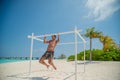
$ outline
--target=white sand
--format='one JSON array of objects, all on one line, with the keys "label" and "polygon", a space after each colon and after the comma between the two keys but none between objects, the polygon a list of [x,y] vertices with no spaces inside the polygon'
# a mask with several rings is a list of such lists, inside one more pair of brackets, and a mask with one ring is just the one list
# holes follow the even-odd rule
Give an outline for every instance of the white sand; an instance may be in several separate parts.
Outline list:
[{"label": "white sand", "polygon": [[[57,70],[53,70],[53,69],[51,66],[49,70],[44,66],[38,63],[38,61],[32,61],[32,69],[30,77],[28,74],[29,68],[28,69],[29,65],[29,61],[22,62],[18,62],[8,63],[0,64],[0,80],[75,80],[75,76],[74,73],[75,67],[74,62],[67,62],[64,60],[54,60],[55,65],[57,66]],[[86,68],[84,73],[84,65],[80,62],[78,62],[78,66],[77,67],[78,71],[77,76],[77,80],[120,80],[120,62],[104,61],[95,61],[91,63],[86,63]]]}]

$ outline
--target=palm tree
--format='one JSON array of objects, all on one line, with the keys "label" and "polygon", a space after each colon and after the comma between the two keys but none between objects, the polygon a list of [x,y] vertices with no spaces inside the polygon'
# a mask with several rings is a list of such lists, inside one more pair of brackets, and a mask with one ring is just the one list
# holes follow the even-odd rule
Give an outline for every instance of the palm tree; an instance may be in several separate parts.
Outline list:
[{"label": "palm tree", "polygon": [[95,28],[93,27],[89,28],[87,28],[85,34],[85,36],[89,38],[90,40],[90,61],[92,61],[92,39],[95,38],[100,38],[102,34],[103,33],[99,31],[95,31]]},{"label": "palm tree", "polygon": [[101,36],[99,39],[100,41],[103,45],[103,50],[105,51],[109,51],[110,48],[115,48],[116,47],[115,44],[114,40],[109,36]]}]

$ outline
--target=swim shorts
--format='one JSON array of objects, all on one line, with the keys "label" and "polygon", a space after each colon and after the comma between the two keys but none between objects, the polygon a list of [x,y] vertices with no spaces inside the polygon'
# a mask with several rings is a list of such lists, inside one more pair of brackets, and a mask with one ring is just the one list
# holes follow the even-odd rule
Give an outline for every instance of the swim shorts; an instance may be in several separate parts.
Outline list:
[{"label": "swim shorts", "polygon": [[55,57],[54,56],[54,51],[47,51],[41,56],[44,57],[47,59]]}]

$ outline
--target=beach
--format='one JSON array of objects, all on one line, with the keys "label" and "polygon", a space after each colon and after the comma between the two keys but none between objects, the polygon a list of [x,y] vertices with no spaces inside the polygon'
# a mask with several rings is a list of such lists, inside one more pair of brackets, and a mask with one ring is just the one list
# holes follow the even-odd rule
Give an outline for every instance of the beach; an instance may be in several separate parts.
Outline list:
[{"label": "beach", "polygon": [[[38,60],[33,60],[32,63],[31,69],[31,73],[29,76],[29,61],[15,62],[10,63],[6,63],[0,64],[0,80],[75,80],[75,63],[74,61],[70,61],[68,62],[65,60],[54,60],[54,62],[57,68],[57,70],[54,70],[50,65],[50,67],[48,70],[44,65],[40,64],[39,64]],[[95,61],[89,62],[87,61],[85,65],[85,71],[84,69],[84,65],[82,61],[78,61],[77,64],[77,80],[120,80],[120,62],[114,61]]]}]

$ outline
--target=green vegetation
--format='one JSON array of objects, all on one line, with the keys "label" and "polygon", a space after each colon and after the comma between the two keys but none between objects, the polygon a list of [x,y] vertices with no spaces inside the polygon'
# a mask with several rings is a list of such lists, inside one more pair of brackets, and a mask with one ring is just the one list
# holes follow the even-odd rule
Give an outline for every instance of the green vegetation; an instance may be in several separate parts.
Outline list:
[{"label": "green vegetation", "polygon": [[[120,50],[114,49],[109,50],[111,51],[105,52],[102,50],[97,49],[93,49],[92,52],[92,60],[97,61],[120,61]],[[77,58],[79,60],[84,60],[84,52],[83,51],[77,54],[78,57]],[[90,51],[91,50],[86,50],[86,56],[85,56],[87,61],[88,59],[89,61],[90,53],[89,55]],[[76,56],[72,55],[68,57],[68,61],[72,61],[76,58],[75,57]]]},{"label": "green vegetation", "polygon": [[[104,34],[100,31],[95,31],[95,28],[93,27],[89,28],[87,28],[85,33],[84,36],[90,39],[90,50],[88,51],[87,52],[86,58],[89,60],[90,59],[91,62],[93,60],[91,59],[96,60],[119,60],[118,57],[119,55],[120,57],[119,53],[120,55],[119,50],[120,52],[120,47],[116,45],[115,41],[109,36],[103,35]],[[97,50],[97,52],[93,51],[95,50],[92,51],[92,39],[94,38],[98,38],[100,42],[100,44],[101,42],[103,46],[102,50]],[[82,56],[81,60],[83,58]],[[89,58],[88,57],[89,55]]]},{"label": "green vegetation", "polygon": [[74,61],[75,57],[74,55],[71,55],[68,57],[68,61]]},{"label": "green vegetation", "polygon": [[[102,32],[100,31],[95,31],[95,28],[93,27],[89,28],[87,28],[85,33],[84,36],[90,39],[90,50],[86,50],[86,57],[85,55],[86,59],[86,60],[90,60],[90,61],[94,60],[103,61],[120,61],[120,46],[117,46],[117,45],[113,39],[109,36],[104,36]],[[92,51],[92,39],[94,38],[98,38],[100,42],[100,44],[101,42],[103,46],[102,50],[94,49]],[[84,60],[84,52],[79,52],[81,53],[77,54],[78,57],[77,58],[79,60]],[[76,56],[72,55],[68,57],[68,61],[74,60],[75,58],[75,57]]]}]

